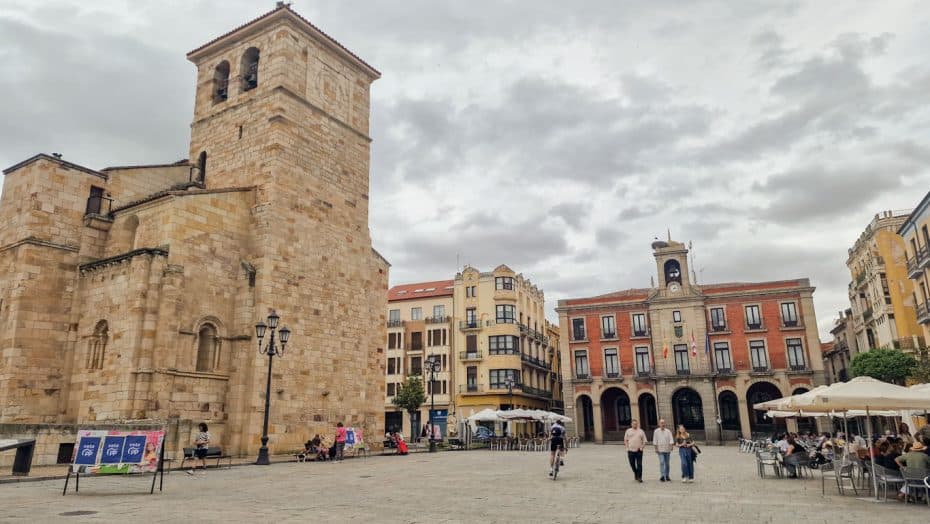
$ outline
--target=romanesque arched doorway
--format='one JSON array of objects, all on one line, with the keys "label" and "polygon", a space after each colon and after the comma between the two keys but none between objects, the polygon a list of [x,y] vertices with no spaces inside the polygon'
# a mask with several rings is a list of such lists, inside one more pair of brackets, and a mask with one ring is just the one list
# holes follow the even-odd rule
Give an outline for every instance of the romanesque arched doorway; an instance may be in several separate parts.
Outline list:
[{"label": "romanesque arched doorway", "polygon": [[650,393],[644,393],[639,396],[638,403],[639,419],[641,427],[650,435],[651,435],[652,430],[658,426],[658,417],[655,397]]},{"label": "romanesque arched doorway", "polygon": [[774,384],[767,382],[757,382],[750,387],[747,391],[747,409],[749,410],[750,430],[754,438],[758,435],[759,437],[770,436],[777,431],[784,431],[785,428],[784,419],[774,418],[767,417],[766,412],[753,409],[754,404],[776,399],[783,397],[780,391]]},{"label": "romanesque arched doorway", "polygon": [[630,400],[626,392],[619,388],[608,388],[601,394],[601,406],[604,436],[604,441],[614,441],[623,440],[623,434],[627,428],[631,425],[632,416]]},{"label": "romanesque arched doorway", "polygon": [[697,438],[703,438],[704,427],[703,404],[701,397],[696,391],[690,388],[681,388],[674,393],[672,397],[672,407],[675,426],[682,425],[691,433],[700,432]]},{"label": "romanesque arched doorway", "polygon": [[590,397],[586,395],[580,395],[576,401],[576,415],[578,419],[576,422],[579,434],[584,441],[594,441],[594,435],[593,403]]}]

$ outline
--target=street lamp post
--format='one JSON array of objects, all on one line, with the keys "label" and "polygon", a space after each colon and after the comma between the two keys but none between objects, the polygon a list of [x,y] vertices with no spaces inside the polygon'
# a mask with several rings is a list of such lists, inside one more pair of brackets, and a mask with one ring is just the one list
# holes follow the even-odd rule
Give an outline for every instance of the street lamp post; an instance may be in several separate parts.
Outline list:
[{"label": "street lamp post", "polygon": [[[263,355],[268,354],[268,366],[265,401],[263,431],[261,439],[261,445],[256,463],[258,465],[269,465],[270,461],[267,447],[270,404],[272,369],[273,357],[277,355],[282,357],[290,335],[290,330],[286,327],[282,327],[278,333],[281,346],[279,350],[275,344],[275,332],[280,318],[274,310],[267,317],[267,325],[262,321],[255,325],[259,353]],[[262,342],[265,335],[266,329],[270,329],[269,343],[263,347]]]},{"label": "street lamp post", "polygon": [[441,370],[441,360],[435,355],[426,359],[426,365],[428,366],[430,373],[430,388],[431,400],[429,416],[430,435],[428,435],[429,441],[429,452],[436,452],[436,443],[434,437],[434,408],[435,404],[434,400],[435,396],[435,382],[434,375]]},{"label": "street lamp post", "polygon": [[[505,380],[505,385],[507,386],[509,395],[509,410],[514,410],[513,401],[513,388],[515,384],[514,378],[512,376],[508,376]],[[513,428],[509,426],[514,423],[512,421],[508,421],[508,425],[512,436],[513,432]]]}]

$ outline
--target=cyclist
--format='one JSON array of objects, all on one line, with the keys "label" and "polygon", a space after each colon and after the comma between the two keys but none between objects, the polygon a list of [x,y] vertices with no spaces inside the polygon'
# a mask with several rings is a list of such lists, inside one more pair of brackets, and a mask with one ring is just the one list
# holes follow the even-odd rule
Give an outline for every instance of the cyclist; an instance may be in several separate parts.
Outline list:
[{"label": "cyclist", "polygon": [[565,433],[565,429],[557,420],[552,426],[550,430],[550,469],[549,476],[552,476],[557,456],[560,462],[560,466],[564,464],[563,458],[565,453],[564,437]]}]

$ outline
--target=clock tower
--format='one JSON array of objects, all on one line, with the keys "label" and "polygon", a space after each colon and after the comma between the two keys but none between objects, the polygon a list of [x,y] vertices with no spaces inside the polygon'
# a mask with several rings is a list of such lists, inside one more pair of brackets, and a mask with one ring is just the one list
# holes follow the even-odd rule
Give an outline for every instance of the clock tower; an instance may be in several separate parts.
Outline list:
[{"label": "clock tower", "polygon": [[689,251],[684,244],[671,240],[665,241],[657,240],[651,244],[656,262],[658,277],[658,290],[661,296],[672,296],[692,293],[687,255]]}]

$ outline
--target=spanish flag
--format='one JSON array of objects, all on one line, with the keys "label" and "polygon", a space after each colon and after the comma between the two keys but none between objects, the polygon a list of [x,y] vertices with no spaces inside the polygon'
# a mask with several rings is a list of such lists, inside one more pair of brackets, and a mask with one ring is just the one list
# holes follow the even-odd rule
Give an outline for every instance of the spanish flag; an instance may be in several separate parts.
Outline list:
[{"label": "spanish flag", "polygon": [[668,358],[669,349],[668,347],[667,340],[664,340],[663,345],[663,358],[666,359]]}]

